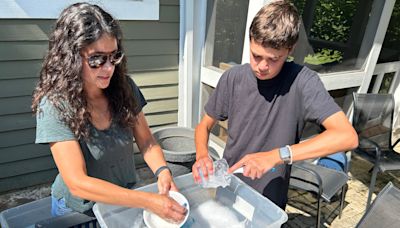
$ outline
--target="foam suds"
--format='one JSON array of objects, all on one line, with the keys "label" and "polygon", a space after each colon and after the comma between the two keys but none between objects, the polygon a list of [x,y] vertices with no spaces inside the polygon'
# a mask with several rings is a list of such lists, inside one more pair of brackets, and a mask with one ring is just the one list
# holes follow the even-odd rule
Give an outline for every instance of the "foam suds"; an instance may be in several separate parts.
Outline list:
[{"label": "foam suds", "polygon": [[[185,228],[219,228],[223,227],[236,228],[244,228],[247,220],[240,221],[232,210],[214,200],[207,200],[191,210],[189,217],[187,221],[183,226]],[[152,213],[147,213],[149,225],[152,227],[173,228],[177,228],[180,227],[176,224],[170,223],[164,220],[158,216]]]},{"label": "foam suds", "polygon": [[189,218],[191,217],[193,224],[189,227],[194,228],[219,228],[223,227],[236,228],[244,228],[246,220],[240,222],[232,210],[226,207],[214,200],[208,200],[198,206],[191,211]]}]

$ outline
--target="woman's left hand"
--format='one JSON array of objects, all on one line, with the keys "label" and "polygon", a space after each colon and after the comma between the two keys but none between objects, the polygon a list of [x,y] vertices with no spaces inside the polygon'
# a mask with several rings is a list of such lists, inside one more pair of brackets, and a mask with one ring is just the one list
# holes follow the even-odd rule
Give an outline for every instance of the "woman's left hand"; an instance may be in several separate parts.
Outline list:
[{"label": "woman's left hand", "polygon": [[165,169],[167,170],[163,170],[158,176],[158,180],[157,182],[159,193],[162,194],[167,194],[170,190],[173,191],[178,191],[178,189],[175,184],[173,180],[173,178],[169,170]]}]

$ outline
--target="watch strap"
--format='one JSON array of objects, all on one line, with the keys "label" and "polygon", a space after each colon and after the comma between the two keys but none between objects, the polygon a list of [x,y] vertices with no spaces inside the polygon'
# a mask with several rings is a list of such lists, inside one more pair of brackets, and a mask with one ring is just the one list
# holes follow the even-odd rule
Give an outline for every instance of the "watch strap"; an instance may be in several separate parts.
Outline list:
[{"label": "watch strap", "polygon": [[158,168],[154,174],[157,179],[159,175],[164,169],[165,171],[165,169],[169,170],[170,174],[171,173],[172,176],[172,172],[171,169],[167,166],[162,166]]}]

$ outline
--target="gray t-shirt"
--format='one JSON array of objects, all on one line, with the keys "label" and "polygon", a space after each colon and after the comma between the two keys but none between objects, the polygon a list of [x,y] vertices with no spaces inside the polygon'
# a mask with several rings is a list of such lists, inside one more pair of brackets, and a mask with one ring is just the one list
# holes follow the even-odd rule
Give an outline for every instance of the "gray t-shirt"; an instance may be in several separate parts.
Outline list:
[{"label": "gray t-shirt", "polygon": [[[86,140],[81,139],[79,142],[85,161],[88,176],[99,178],[123,187],[130,187],[136,183],[136,174],[133,156],[133,134],[131,129],[121,126],[116,122],[112,120],[110,127],[104,130],[99,130],[89,123],[90,133],[90,137]],[[41,100],[39,107],[40,111],[37,116],[36,143],[46,143],[73,140],[77,140],[69,127],[59,119],[59,113],[47,98]],[[91,202],[72,196],[60,175],[57,176],[52,186],[52,195],[57,198],[65,198],[66,206],[76,211],[81,212],[87,211],[93,206],[93,202]],[[140,110],[147,104],[139,89],[129,77],[129,82],[133,89],[135,98],[139,105]]]},{"label": "gray t-shirt", "polygon": [[[208,115],[218,120],[228,120],[228,137],[226,147],[223,155],[231,166],[247,154],[258,152],[267,151],[287,145],[291,145],[299,142],[305,123],[308,121],[320,124],[328,117],[341,110],[326,90],[316,72],[291,62],[287,62],[277,76],[269,80],[258,80],[253,73],[249,64],[236,66],[226,71],[220,79],[216,88],[205,106],[205,110]],[[260,180],[255,180],[239,175],[241,179],[261,193],[268,196],[273,201],[278,204],[286,204],[286,199],[290,170],[290,166],[279,165],[274,172],[267,172]],[[278,178],[281,179],[279,186],[266,188],[268,184]]]}]

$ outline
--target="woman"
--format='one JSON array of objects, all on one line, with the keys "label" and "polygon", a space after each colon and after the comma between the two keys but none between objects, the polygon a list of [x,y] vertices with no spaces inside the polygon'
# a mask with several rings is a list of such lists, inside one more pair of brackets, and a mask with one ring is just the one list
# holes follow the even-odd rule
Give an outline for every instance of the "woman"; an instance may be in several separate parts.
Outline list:
[{"label": "woman", "polygon": [[[44,61],[38,84],[34,92],[32,108],[37,117],[36,143],[49,143],[51,151],[59,172],[52,186],[52,214],[55,216],[64,214],[72,210],[84,213],[89,213],[94,201],[130,207],[140,207],[151,211],[166,219],[177,222],[183,219],[187,210],[165,194],[170,190],[177,190],[170,172],[166,165],[161,148],[153,138],[141,108],[147,103],[137,86],[127,75],[126,62],[121,42],[122,34],[119,24],[113,17],[98,6],[85,3],[78,3],[65,8],[57,22],[49,40],[49,49]],[[156,174],[160,194],[136,191],[130,189],[136,182],[135,169],[133,159],[133,136],[150,169]]]}]

